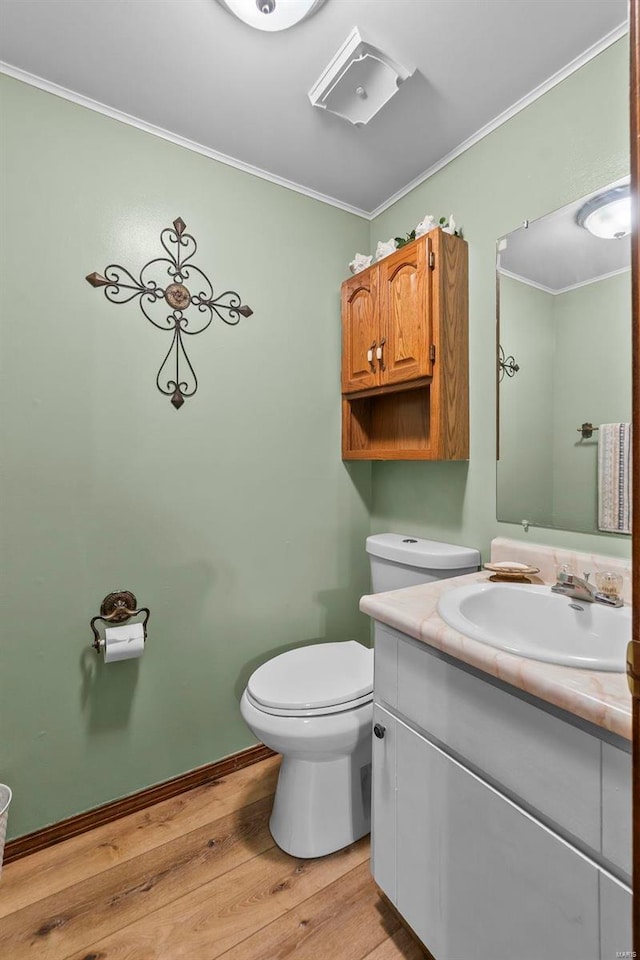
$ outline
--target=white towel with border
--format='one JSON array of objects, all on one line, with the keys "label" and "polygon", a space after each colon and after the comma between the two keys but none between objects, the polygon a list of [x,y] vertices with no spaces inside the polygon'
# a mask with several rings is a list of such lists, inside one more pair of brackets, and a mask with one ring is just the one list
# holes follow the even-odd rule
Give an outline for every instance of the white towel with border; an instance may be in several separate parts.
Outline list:
[{"label": "white towel with border", "polygon": [[631,497],[631,425],[627,423],[609,423],[599,425],[598,452],[598,526],[601,531],[630,534],[632,520]]}]

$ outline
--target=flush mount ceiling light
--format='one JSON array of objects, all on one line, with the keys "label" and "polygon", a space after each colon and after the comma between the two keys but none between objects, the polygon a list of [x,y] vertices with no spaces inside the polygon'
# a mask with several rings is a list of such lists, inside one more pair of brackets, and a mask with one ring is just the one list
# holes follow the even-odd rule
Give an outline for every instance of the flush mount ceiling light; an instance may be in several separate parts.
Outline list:
[{"label": "flush mount ceiling light", "polygon": [[620,239],[627,236],[631,233],[631,207],[630,188],[628,184],[613,188],[587,201],[577,214],[576,222],[595,236],[604,239]]},{"label": "flush mount ceiling light", "polygon": [[357,126],[365,125],[397,91],[399,87],[414,71],[408,70],[374,46],[363,41],[355,27],[308,94],[312,104],[342,117]]},{"label": "flush mount ceiling light", "polygon": [[325,2],[325,0],[217,0],[226,8],[242,21],[251,26],[260,30],[273,32],[288,29],[309,16]]}]

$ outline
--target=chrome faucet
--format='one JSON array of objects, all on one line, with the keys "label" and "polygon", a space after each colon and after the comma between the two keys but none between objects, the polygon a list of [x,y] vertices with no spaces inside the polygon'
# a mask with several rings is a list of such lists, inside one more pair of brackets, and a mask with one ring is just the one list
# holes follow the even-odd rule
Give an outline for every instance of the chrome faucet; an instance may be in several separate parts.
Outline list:
[{"label": "chrome faucet", "polygon": [[611,596],[598,591],[589,581],[589,573],[585,572],[582,578],[574,574],[562,570],[557,573],[557,583],[551,587],[551,592],[589,603],[595,602],[614,607],[623,607],[623,600],[619,597]]}]

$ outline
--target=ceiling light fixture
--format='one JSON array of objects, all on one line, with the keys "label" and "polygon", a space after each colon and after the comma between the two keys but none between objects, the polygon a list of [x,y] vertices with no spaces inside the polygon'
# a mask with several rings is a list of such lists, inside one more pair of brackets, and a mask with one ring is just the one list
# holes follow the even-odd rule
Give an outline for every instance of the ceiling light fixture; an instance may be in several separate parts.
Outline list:
[{"label": "ceiling light fixture", "polygon": [[284,30],[290,28],[309,16],[323,4],[326,0],[218,0],[218,2],[246,24],[260,30],[272,32]]},{"label": "ceiling light fixture", "polygon": [[586,229],[594,236],[604,239],[620,239],[627,236],[631,233],[631,208],[630,185],[618,186],[588,200],[578,212],[576,220],[578,224]]}]

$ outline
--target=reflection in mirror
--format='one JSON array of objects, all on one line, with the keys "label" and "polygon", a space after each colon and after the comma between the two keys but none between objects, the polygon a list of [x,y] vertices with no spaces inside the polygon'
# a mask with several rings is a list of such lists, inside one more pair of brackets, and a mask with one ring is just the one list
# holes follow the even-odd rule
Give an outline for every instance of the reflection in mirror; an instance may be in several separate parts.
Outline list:
[{"label": "reflection in mirror", "polygon": [[[624,479],[627,461],[620,468],[618,438],[627,439],[631,410],[631,300],[629,190],[627,181],[603,188],[541,219],[527,223],[498,241],[498,328],[499,454],[497,478],[497,512],[498,520],[587,532],[626,530]],[[601,424],[625,424],[622,428],[603,430]],[[590,423],[595,428],[590,438],[581,427]],[[598,479],[598,443],[601,447],[600,483]]]}]

